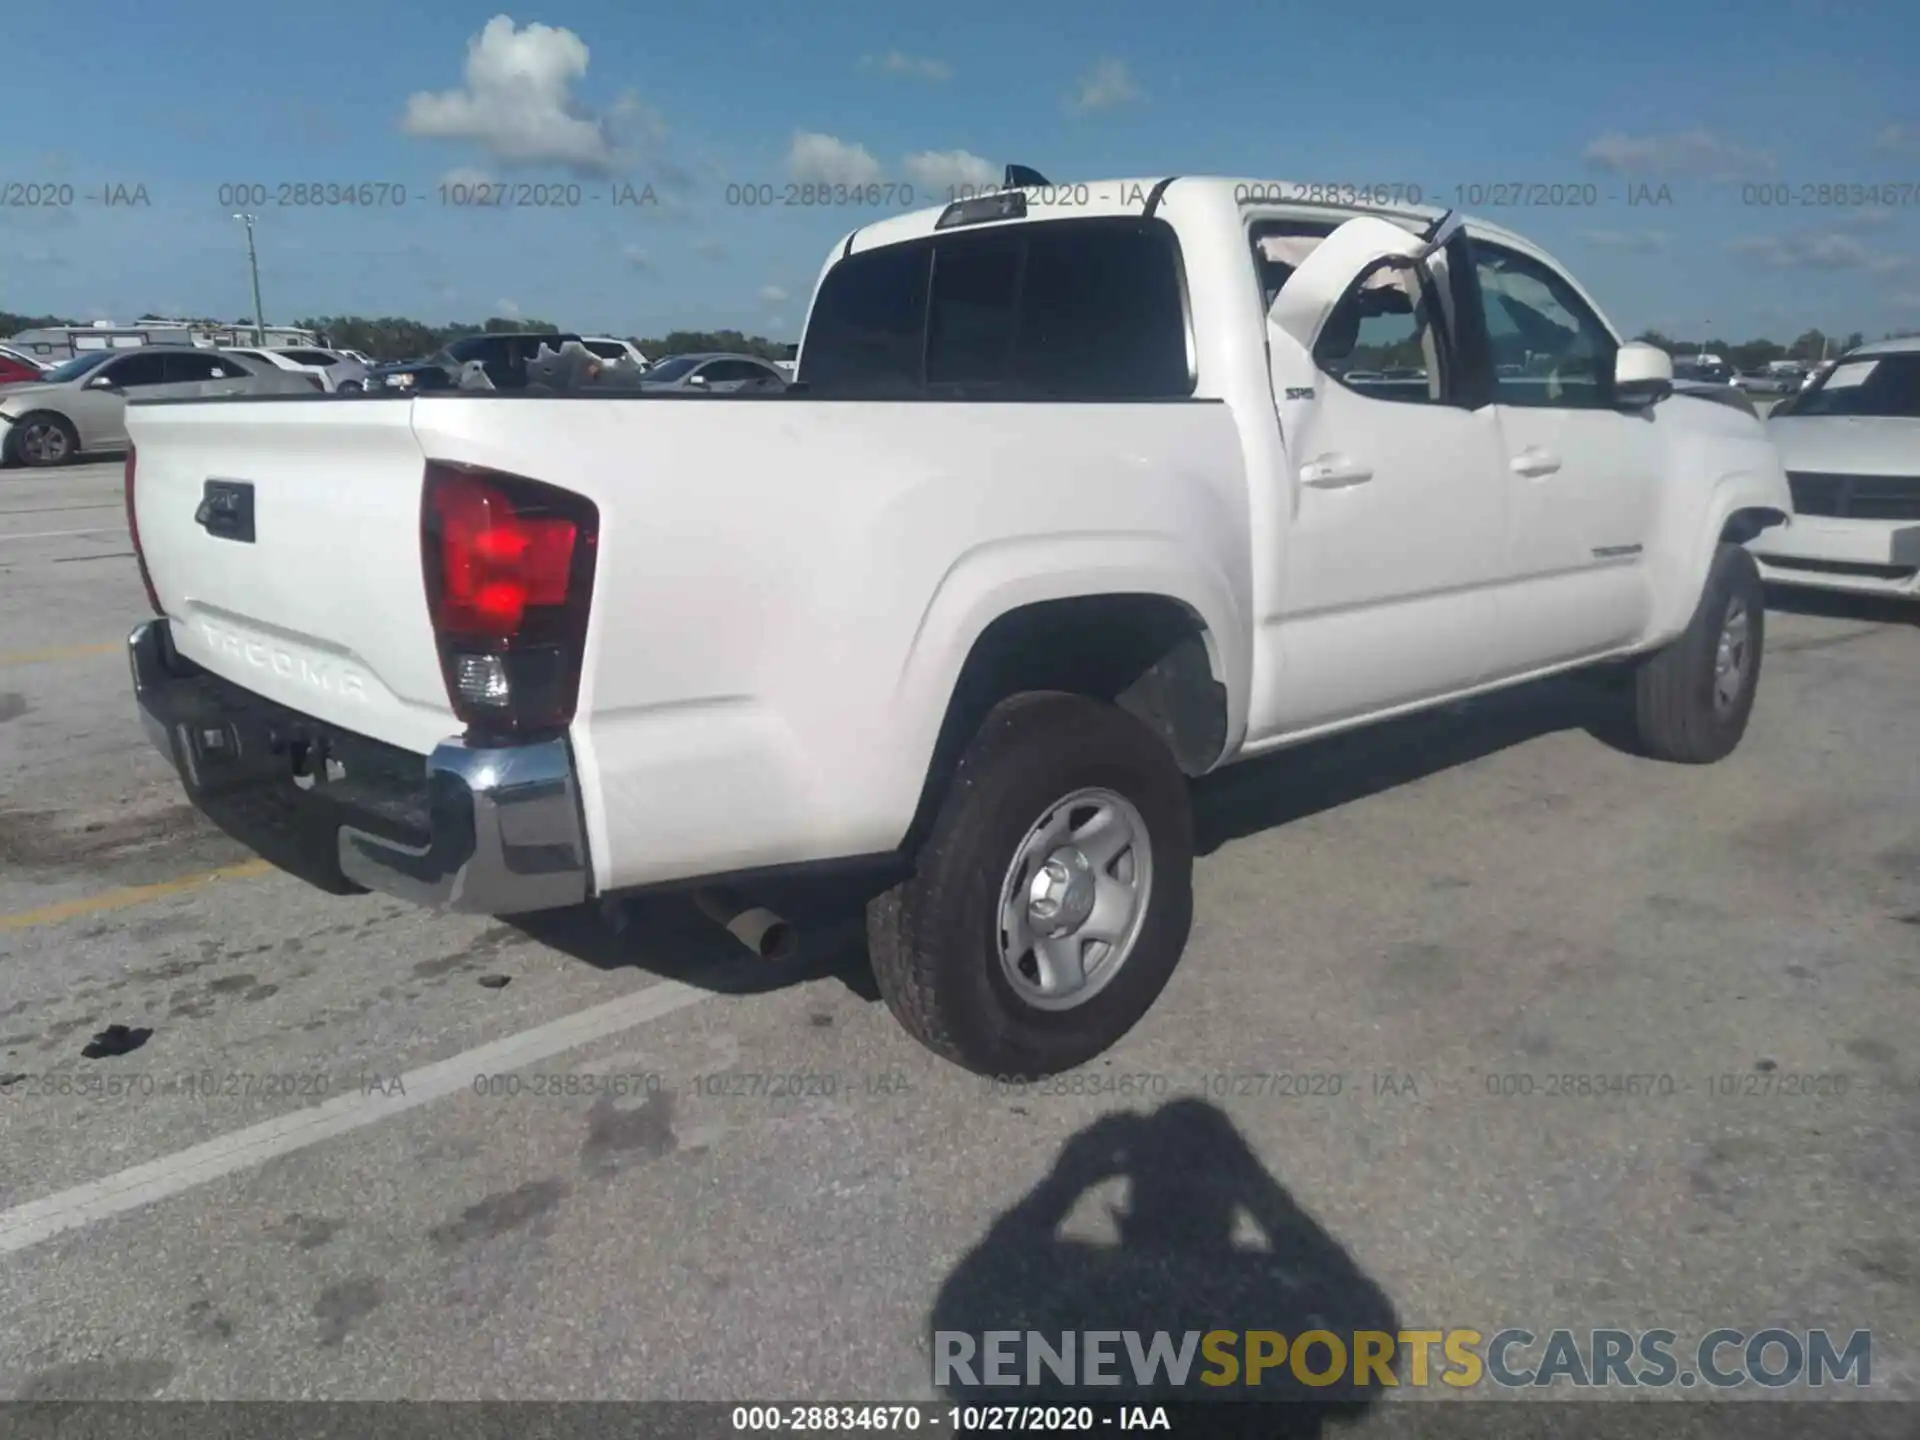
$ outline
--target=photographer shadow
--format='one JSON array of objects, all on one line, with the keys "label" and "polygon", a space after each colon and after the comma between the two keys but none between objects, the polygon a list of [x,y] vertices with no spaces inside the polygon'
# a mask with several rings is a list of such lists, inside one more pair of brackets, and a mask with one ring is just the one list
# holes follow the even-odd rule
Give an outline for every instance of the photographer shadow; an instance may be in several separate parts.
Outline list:
[{"label": "photographer shadow", "polygon": [[[1046,1178],[1000,1218],[946,1278],[930,1312],[928,1327],[935,1382],[951,1402],[1055,1405],[1213,1403],[1206,1417],[1206,1434],[1320,1437],[1329,1421],[1357,1419],[1377,1395],[1379,1383],[1353,1384],[1351,1356],[1354,1332],[1398,1333],[1398,1318],[1386,1294],[1265,1169],[1223,1110],[1200,1098],[1182,1098],[1150,1114],[1117,1111],[1070,1138]],[[1164,1365],[1140,1377],[1123,1338],[1109,1342],[1115,1385],[1068,1384],[1042,1365],[1031,1378],[1022,1358],[1018,1385],[989,1385],[983,1362],[987,1331],[1037,1332],[1056,1351],[1069,1333],[1081,1359],[1087,1331],[1136,1331],[1144,1353],[1162,1330],[1178,1352],[1188,1336],[1219,1330],[1240,1332],[1231,1352],[1242,1365],[1232,1378],[1195,1343],[1183,1383],[1172,1382]],[[1277,1331],[1291,1341],[1312,1329],[1340,1335],[1350,1363],[1335,1383],[1310,1387],[1295,1376],[1290,1363],[1272,1368],[1249,1386],[1244,1370],[1246,1332]],[[1057,1232],[1086,1194],[1117,1178],[1127,1181],[1127,1204],[1111,1209],[1118,1244],[1063,1239]],[[972,1374],[938,1363],[956,1347],[954,1331],[972,1339]],[[1311,1351],[1308,1374],[1331,1368],[1326,1348]],[[1264,1244],[1242,1243],[1237,1236],[1251,1226]],[[1206,1374],[1232,1383],[1201,1383]]]}]

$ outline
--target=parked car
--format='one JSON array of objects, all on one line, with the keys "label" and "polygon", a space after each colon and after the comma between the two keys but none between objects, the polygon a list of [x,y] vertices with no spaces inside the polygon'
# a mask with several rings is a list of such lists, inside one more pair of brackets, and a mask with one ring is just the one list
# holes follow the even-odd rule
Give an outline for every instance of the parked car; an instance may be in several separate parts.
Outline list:
[{"label": "parked car", "polygon": [[456,339],[428,358],[375,368],[368,377],[368,388],[422,392],[456,388],[459,374],[469,361],[478,361],[495,389],[524,389],[526,384],[526,366],[543,345],[555,350],[568,341],[580,341],[580,335],[568,333],[518,332],[470,335]]},{"label": "parked car", "polygon": [[664,358],[647,372],[641,388],[650,391],[692,391],[718,394],[736,392],[746,388],[784,388],[790,381],[772,363],[753,356],[719,353],[703,353]]},{"label": "parked car", "polygon": [[[1788,519],[1788,480],[1753,417],[1672,392],[1669,357],[1623,337],[1551,256],[1511,231],[1425,210],[1257,201],[1301,188],[1187,177],[1076,187],[1062,202],[1004,192],[870,225],[834,247],[822,269],[794,387],[709,401],[657,386],[651,400],[436,394],[353,410],[136,404],[126,495],[153,618],[129,639],[138,713],[196,802],[244,815],[250,797],[272,796],[311,879],[468,911],[522,913],[683,885],[762,954],[783,953],[767,881],[869,868],[868,946],[881,993],[909,1033],[946,1058],[989,1075],[1045,1075],[1097,1057],[1138,1021],[1168,980],[1189,936],[1195,839],[1188,778],[1313,738],[1589,665],[1624,685],[1621,720],[1637,749],[1671,762],[1713,763],[1741,742],[1760,670],[1765,607],[1748,538]],[[1418,381],[1339,378],[1359,354],[1422,356]],[[1261,257],[1270,232],[1313,241],[1282,282]],[[1501,351],[1534,356],[1525,376],[1495,374]],[[1442,324],[1438,274],[1469,325]]]},{"label": "parked car", "polygon": [[44,370],[37,363],[5,353],[0,353],[0,387],[28,383],[39,383],[44,377]]},{"label": "parked car", "polygon": [[1673,369],[1676,380],[1733,387],[1737,382],[1737,376],[1732,367],[1724,362],[1710,359],[1676,359],[1673,363]]},{"label": "parked car", "polygon": [[356,393],[365,389],[369,368],[339,352],[313,347],[237,347],[227,351],[281,370],[310,377],[316,386],[328,393]]},{"label": "parked car", "polygon": [[0,344],[0,361],[12,362],[13,369],[24,378],[32,378],[45,372],[47,364],[26,351],[10,345]]},{"label": "parked car", "polygon": [[591,352],[602,359],[616,362],[624,360],[632,364],[642,372],[649,370],[652,364],[633,342],[611,337],[589,337],[584,338],[581,343]]},{"label": "parked car", "polygon": [[1749,395],[1777,396],[1789,393],[1794,387],[1790,376],[1764,369],[1739,372],[1731,382],[1738,388]]},{"label": "parked car", "polygon": [[131,399],[186,399],[244,395],[312,395],[308,379],[226,352],[203,347],[151,345],[129,350],[87,351],[47,371],[39,381],[0,389],[0,465],[59,466],[85,452],[122,450],[128,442],[125,414]]},{"label": "parked car", "polygon": [[1843,355],[1814,386],[1782,402],[1768,417],[1767,428],[1788,472],[1795,518],[1790,528],[1768,532],[1749,543],[1767,580],[1792,585],[1920,598],[1920,336],[1867,344]]}]

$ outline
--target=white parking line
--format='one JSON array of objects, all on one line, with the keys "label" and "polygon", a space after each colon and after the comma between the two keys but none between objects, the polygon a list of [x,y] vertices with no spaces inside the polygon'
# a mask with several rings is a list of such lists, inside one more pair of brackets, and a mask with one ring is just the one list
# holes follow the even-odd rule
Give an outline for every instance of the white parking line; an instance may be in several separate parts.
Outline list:
[{"label": "white parking line", "polygon": [[61,530],[20,534],[0,534],[0,542],[76,536],[107,534],[128,534],[125,526],[117,527],[96,527],[91,529]]},{"label": "white parking line", "polygon": [[148,1163],[0,1212],[0,1255],[21,1251],[55,1236],[139,1208],[455,1094],[470,1091],[477,1075],[515,1070],[600,1039],[655,1020],[711,997],[716,992],[671,980],[462,1053],[329,1101],[257,1124]]}]

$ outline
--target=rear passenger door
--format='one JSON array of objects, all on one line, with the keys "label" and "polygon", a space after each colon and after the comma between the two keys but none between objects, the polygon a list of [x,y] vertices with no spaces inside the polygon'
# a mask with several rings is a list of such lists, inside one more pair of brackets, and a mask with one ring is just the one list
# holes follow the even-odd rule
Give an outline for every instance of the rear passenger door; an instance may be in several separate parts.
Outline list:
[{"label": "rear passenger door", "polygon": [[[157,393],[170,398],[209,398],[259,391],[268,388],[257,383],[254,376],[233,359],[212,354],[176,353],[165,355],[165,382]],[[275,376],[283,373],[269,361],[259,360],[260,370]]]},{"label": "rear passenger door", "polygon": [[743,361],[729,360],[718,360],[701,367],[697,373],[705,383],[703,388],[712,393],[729,393],[738,390],[746,381],[761,378],[758,368]]},{"label": "rear passenger door", "polygon": [[[1259,738],[1318,729],[1471,688],[1486,675],[1504,553],[1506,492],[1500,432],[1490,409],[1476,406],[1445,318],[1438,281],[1423,264],[1416,268],[1377,267],[1362,271],[1328,312],[1313,342],[1311,388],[1289,369],[1274,373],[1275,404],[1284,417],[1284,471],[1275,477],[1290,516],[1283,533],[1260,538],[1275,547],[1280,591],[1277,654],[1263,661],[1277,686],[1262,706]],[[1297,273],[1307,280],[1311,259]]]}]

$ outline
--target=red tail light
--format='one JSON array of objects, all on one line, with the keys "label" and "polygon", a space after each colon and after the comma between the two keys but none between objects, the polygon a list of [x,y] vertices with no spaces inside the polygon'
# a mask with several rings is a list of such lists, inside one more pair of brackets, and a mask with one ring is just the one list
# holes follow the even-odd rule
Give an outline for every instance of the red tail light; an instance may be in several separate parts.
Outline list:
[{"label": "red tail light", "polygon": [[124,463],[123,482],[124,500],[128,527],[139,573],[151,608],[155,615],[164,616],[165,612],[155,590],[140,541],[135,496],[137,452],[135,446],[129,444]]},{"label": "red tail light", "polygon": [[423,557],[428,599],[451,706],[478,739],[513,740],[566,729],[575,711],[597,549],[598,509],[584,497],[551,486],[473,467],[430,461],[426,474],[422,525]]}]

